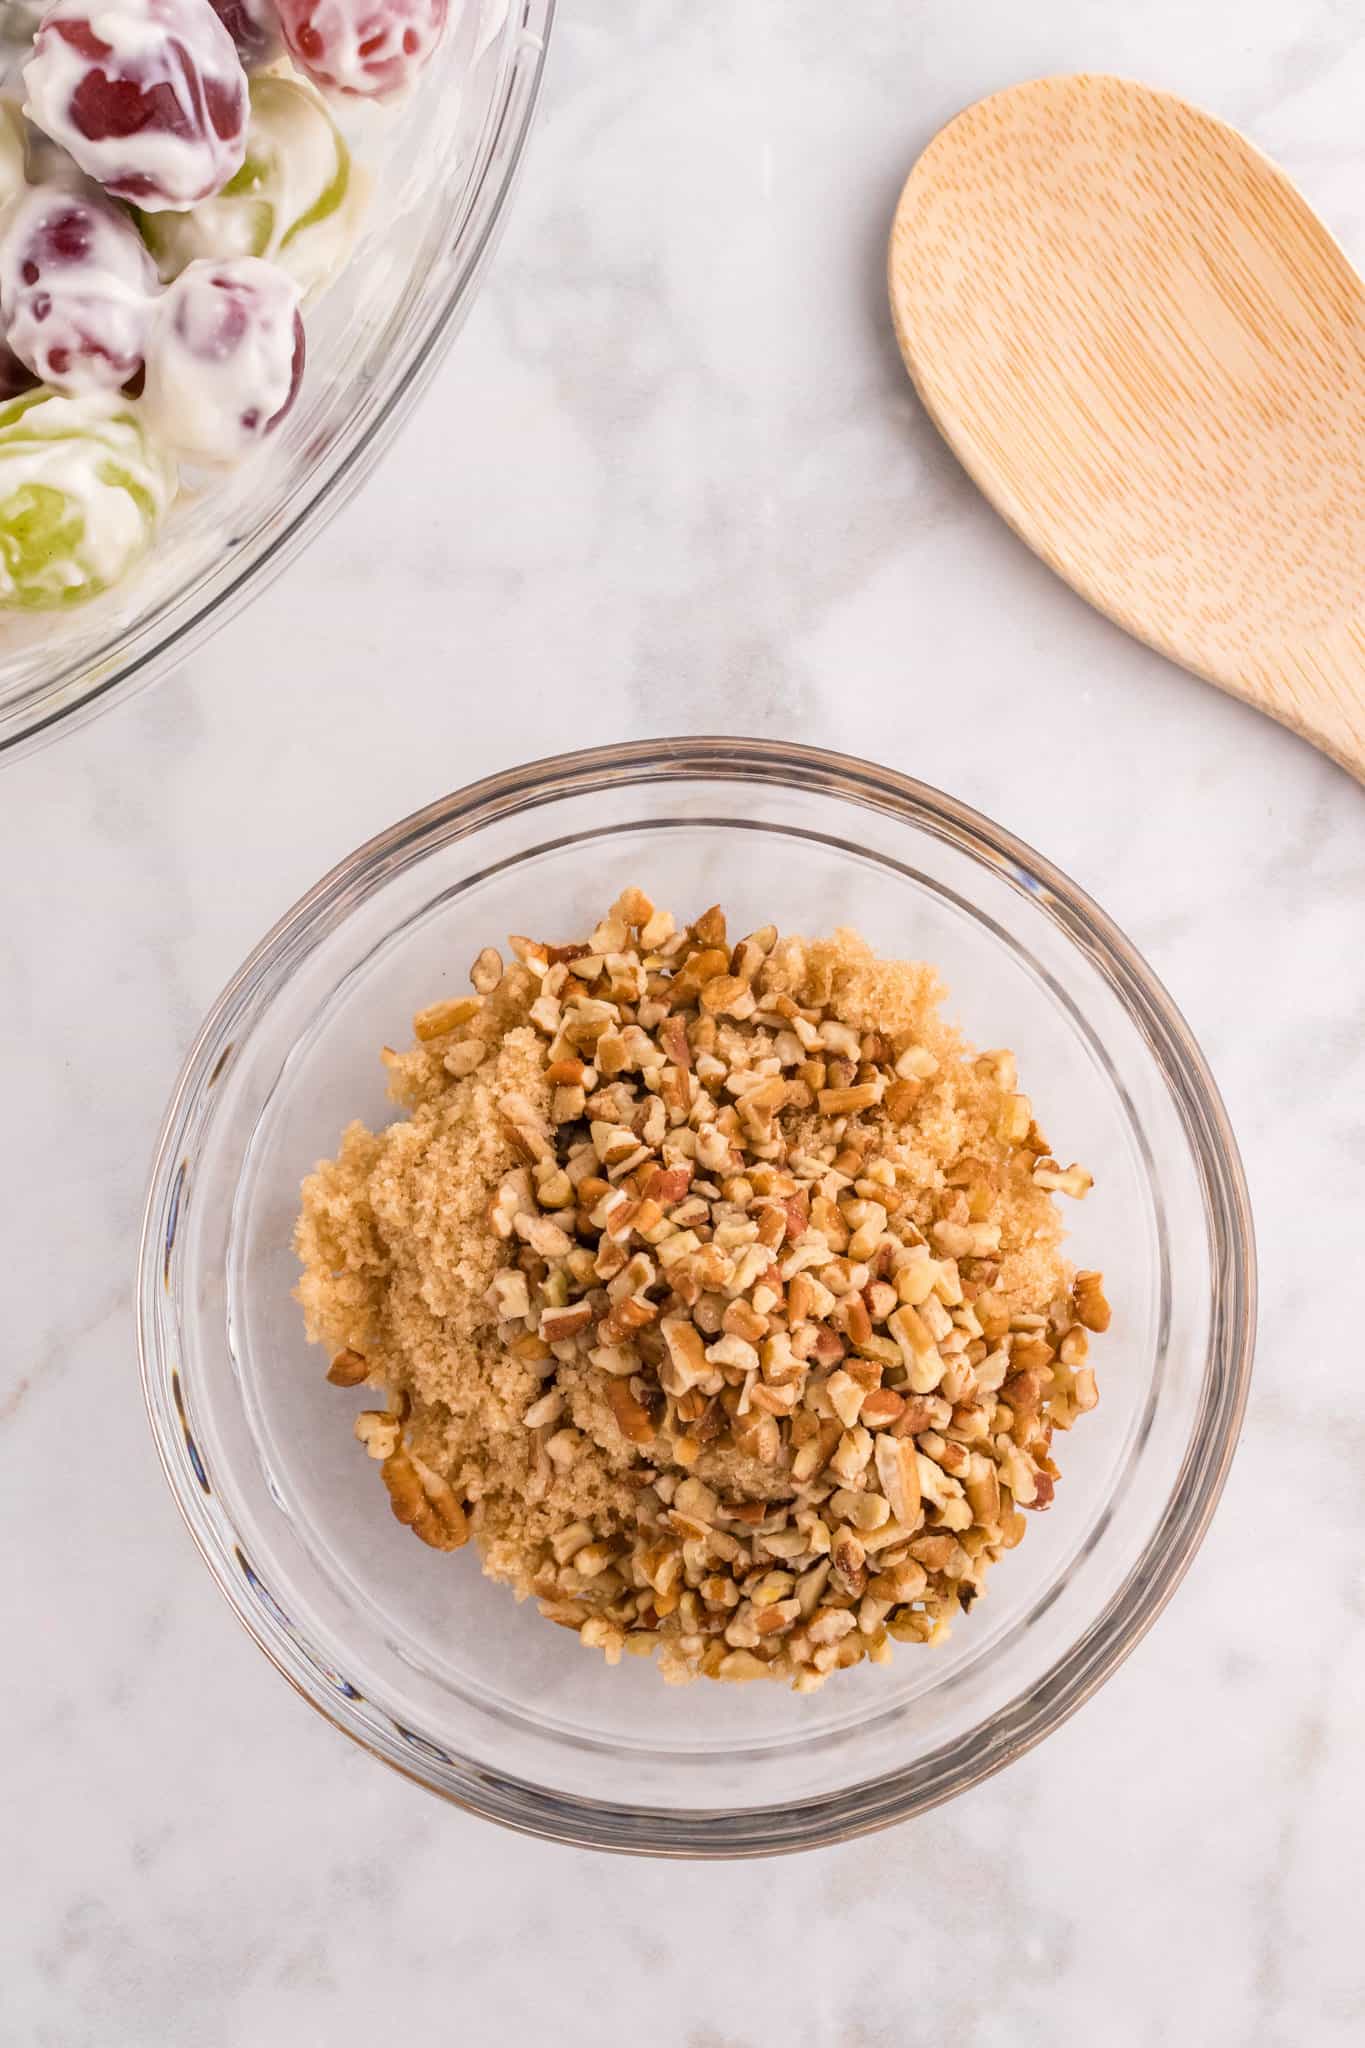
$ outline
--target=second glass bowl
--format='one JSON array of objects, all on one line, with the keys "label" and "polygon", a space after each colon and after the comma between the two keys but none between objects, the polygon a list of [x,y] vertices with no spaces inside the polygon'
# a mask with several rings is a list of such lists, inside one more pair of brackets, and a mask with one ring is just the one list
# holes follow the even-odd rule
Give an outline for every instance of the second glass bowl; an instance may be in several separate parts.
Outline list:
[{"label": "second glass bowl", "polygon": [[[1113,1670],[1167,1600],[1207,1526],[1231,1459],[1249,1379],[1254,1320],[1252,1223],[1236,1148],[1209,1072],[1169,996],[1105,916],[1043,859],[962,804],[874,765],[773,742],[695,740],[626,746],[537,763],[457,793],[371,841],[320,883],[268,937],[218,1001],[186,1063],[158,1146],[140,1261],[140,1329],[145,1387],[159,1449],[178,1502],[221,1589],[264,1650],[307,1699],[377,1756],[465,1807],[529,1832],[581,1844],[665,1854],[747,1855],[828,1843],[914,1814],[984,1777],[1054,1728]],[[1076,1263],[1104,1270],[1114,1327],[1095,1347],[1101,1406],[1058,1444],[1061,1485],[944,1649],[899,1646],[890,1668],[858,1667],[807,1698],[775,1686],[668,1688],[638,1659],[613,1669],[481,1576],[472,1548],[453,1558],[426,1550],[396,1524],[350,1425],[372,1396],[327,1386],[324,1356],[304,1343],[291,1241],[300,1180],[352,1119],[389,1120],[378,1048],[407,1042],[415,1009],[464,988],[468,961],[514,929],[560,939],[582,932],[629,882],[686,917],[719,899],[737,931],[771,921],[796,932],[856,925],[882,954],[933,960],[949,983],[949,1012],[979,1046],[1008,1045],[1058,1147],[1096,1172],[1095,1192],[1070,1214]]]}]

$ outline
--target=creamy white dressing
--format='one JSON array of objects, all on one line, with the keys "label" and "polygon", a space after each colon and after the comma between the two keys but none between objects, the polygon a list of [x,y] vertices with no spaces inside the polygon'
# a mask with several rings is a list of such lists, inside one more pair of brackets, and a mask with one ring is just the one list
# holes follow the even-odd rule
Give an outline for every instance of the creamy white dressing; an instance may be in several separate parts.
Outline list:
[{"label": "creamy white dressing", "polygon": [[[6,410],[0,410],[0,514],[25,487],[41,486],[61,493],[82,519],[80,536],[70,555],[53,557],[36,576],[25,568],[22,580],[27,590],[43,586],[57,602],[62,593],[88,584],[103,587],[114,583],[146,547],[175,492],[175,467],[147,441],[128,402],[110,394],[88,393],[79,397],[49,396],[27,407],[18,418],[6,424]],[[13,603],[19,588],[6,547],[0,539],[0,604]],[[115,476],[120,471],[146,499],[143,506]]]},{"label": "creamy white dressing", "polygon": [[[291,394],[299,286],[274,265],[249,257],[229,262],[194,262],[170,285],[159,304],[148,340],[142,409],[151,432],[185,461],[217,465],[235,464],[256,447]],[[239,332],[228,317],[234,300],[245,318]]]},{"label": "creamy white dressing", "polygon": [[[27,116],[109,192],[135,200],[146,211],[188,207],[218,190],[240,168],[245,148],[246,80],[230,36],[206,0],[121,0],[90,10],[89,0],[58,0],[44,15],[32,54],[23,67]],[[92,139],[81,132],[71,115],[74,95],[92,66],[58,31],[58,23],[88,20],[96,36],[111,49],[100,65],[111,78],[129,78],[145,89],[162,86],[172,93],[191,133],[183,136],[149,127],[132,136]],[[172,41],[183,49],[198,79],[241,90],[242,120],[233,136],[219,137],[172,47]],[[156,190],[145,190],[142,181],[149,180]]]},{"label": "creamy white dressing", "polygon": [[508,13],[509,0],[482,0],[478,27],[470,63],[476,63],[502,33]]}]

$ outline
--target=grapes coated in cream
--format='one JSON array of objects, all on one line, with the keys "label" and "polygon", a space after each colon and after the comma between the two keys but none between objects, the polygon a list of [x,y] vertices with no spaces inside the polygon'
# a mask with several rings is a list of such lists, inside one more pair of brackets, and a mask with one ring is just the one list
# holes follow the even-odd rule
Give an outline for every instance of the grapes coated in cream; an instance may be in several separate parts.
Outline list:
[{"label": "grapes coated in cream", "polygon": [[[0,218],[25,189],[26,173],[26,144],[22,117],[16,104],[6,99],[0,101]],[[28,366],[20,361],[4,341],[0,339],[0,404],[31,388],[35,380]]]},{"label": "grapes coated in cream", "polygon": [[175,491],[175,466],[154,446],[129,402],[109,392],[68,397],[39,390],[0,405],[0,608],[49,609],[79,603],[114,584],[147,548]]},{"label": "grapes coated in cream", "polygon": [[384,99],[402,93],[410,86],[434,52],[445,26],[448,0],[276,0],[285,43],[296,65],[319,85],[349,95]]},{"label": "grapes coated in cream", "polygon": [[[0,95],[0,607],[63,607],[108,588],[147,550],[177,486],[177,467],[231,466],[250,456],[290,411],[303,373],[305,345],[301,311],[345,266],[369,189],[336,124],[343,100],[378,102],[400,97],[437,49],[450,0],[51,0],[33,7],[3,78],[25,85],[24,109]],[[476,55],[504,16],[509,0],[471,0],[479,10]],[[0,0],[0,12],[16,21],[29,0]],[[368,107],[353,119],[383,121]]]},{"label": "grapes coated in cream", "polygon": [[243,66],[249,73],[274,60],[280,53],[282,40],[274,0],[210,0],[215,12],[231,36]]},{"label": "grapes coated in cream", "polygon": [[187,462],[230,466],[252,452],[285,415],[296,396],[305,358],[298,285],[272,264],[248,257],[225,262],[199,261],[190,264],[162,295],[148,341],[142,408],[153,435]]},{"label": "grapes coated in cream", "polygon": [[57,0],[46,12],[23,73],[30,119],[112,195],[136,202],[144,211],[189,207],[223,187],[243,161],[248,104],[245,74],[231,37],[208,0]]},{"label": "grapes coated in cream", "polygon": [[280,265],[298,284],[306,300],[317,295],[341,270],[353,244],[364,202],[364,188],[346,145],[319,93],[301,82],[266,73],[250,81],[251,112],[244,165],[223,191],[186,212],[145,215],[140,224],[164,280],[169,281],[193,260],[258,256]]},{"label": "grapes coated in cream", "polygon": [[8,210],[0,237],[0,309],[7,345],[40,381],[67,392],[121,388],[141,370],[145,338],[160,288],[152,260],[130,219],[96,188],[73,178],[29,188]]}]

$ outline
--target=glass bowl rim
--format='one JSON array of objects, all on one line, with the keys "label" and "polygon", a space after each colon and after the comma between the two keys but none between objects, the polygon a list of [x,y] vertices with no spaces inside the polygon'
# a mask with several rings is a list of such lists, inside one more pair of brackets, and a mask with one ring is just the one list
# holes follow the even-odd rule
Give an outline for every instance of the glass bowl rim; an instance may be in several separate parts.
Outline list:
[{"label": "glass bowl rim", "polygon": [[[531,1836],[583,1847],[667,1857],[754,1857],[843,1842],[928,1810],[989,1777],[1061,1725],[1109,1678],[1162,1612],[1201,1544],[1231,1467],[1248,1395],[1255,1340],[1257,1280],[1253,1217],[1237,1143],[1208,1065],[1178,1007],[1126,936],[1084,892],[1023,841],[963,803],[910,776],[828,750],[779,740],[701,736],[623,743],[547,757],[478,780],[424,807],[371,838],[334,866],[265,935],[212,1005],[182,1065],[157,1138],[138,1253],[137,1320],[141,1381],[158,1457],[195,1545],[239,1621],[299,1695],[370,1754],[459,1807]],[[191,1439],[164,1315],[176,1312],[165,1221],[175,1216],[189,1124],[231,1045],[303,956],[375,889],[435,848],[463,840],[496,821],[613,785],[700,781],[718,777],[804,789],[877,809],[1000,870],[1089,959],[1133,1019],[1174,1100],[1200,1183],[1209,1231],[1212,1299],[1199,1414],[1156,1528],[1101,1613],[1052,1663],[1044,1680],[984,1723],[906,1766],[830,1794],[740,1811],[639,1807],[564,1794],[472,1764],[427,1765],[420,1737],[390,1742],[353,1712],[344,1694],[315,1682],[320,1659],[290,1654],[295,1632],[272,1616],[273,1600],[232,1565],[204,1471]]]},{"label": "glass bowl rim", "polygon": [[256,537],[193,580],[192,595],[170,595],[146,619],[134,622],[88,660],[81,681],[62,670],[10,700],[0,699],[0,762],[15,759],[74,729],[165,675],[271,583],[289,562],[320,533],[364,481],[431,380],[458,332],[507,216],[541,88],[557,0],[509,0],[523,34],[485,118],[481,146],[484,162],[467,207],[438,259],[455,263],[446,287],[415,316],[387,394],[360,426],[350,419],[313,475],[296,485],[283,526],[272,535]]}]

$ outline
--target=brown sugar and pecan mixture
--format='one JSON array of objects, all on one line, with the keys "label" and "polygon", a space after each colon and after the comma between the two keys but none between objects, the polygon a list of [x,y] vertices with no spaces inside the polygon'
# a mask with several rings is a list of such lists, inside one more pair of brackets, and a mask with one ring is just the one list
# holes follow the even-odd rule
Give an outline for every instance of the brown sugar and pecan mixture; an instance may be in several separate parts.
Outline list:
[{"label": "brown sugar and pecan mixture", "polygon": [[514,937],[510,966],[489,947],[471,968],[473,991],[419,1013],[411,1052],[383,1054],[406,1118],[376,1135],[357,1123],[304,1184],[296,1238],[308,1335],[334,1349],[330,1379],[387,1397],[355,1424],[401,1521],[438,1550],[477,1541],[485,1569],[613,1661],[657,1650],[664,1678],[782,1678],[804,1692],[861,1660],[889,1661],[893,1642],[936,1643],[1054,1492],[1053,1435],[1098,1401],[1088,1339],[1111,1319],[1100,1276],[1066,1263],[1055,1193],[1084,1196],[1091,1176],[1052,1157],[1007,1051],[976,1054],[940,1016],[941,988],[928,966],[880,960],[851,932],[814,942],[763,929],[732,942],[718,907],[685,927],[630,888],[583,943],[554,946]]}]

